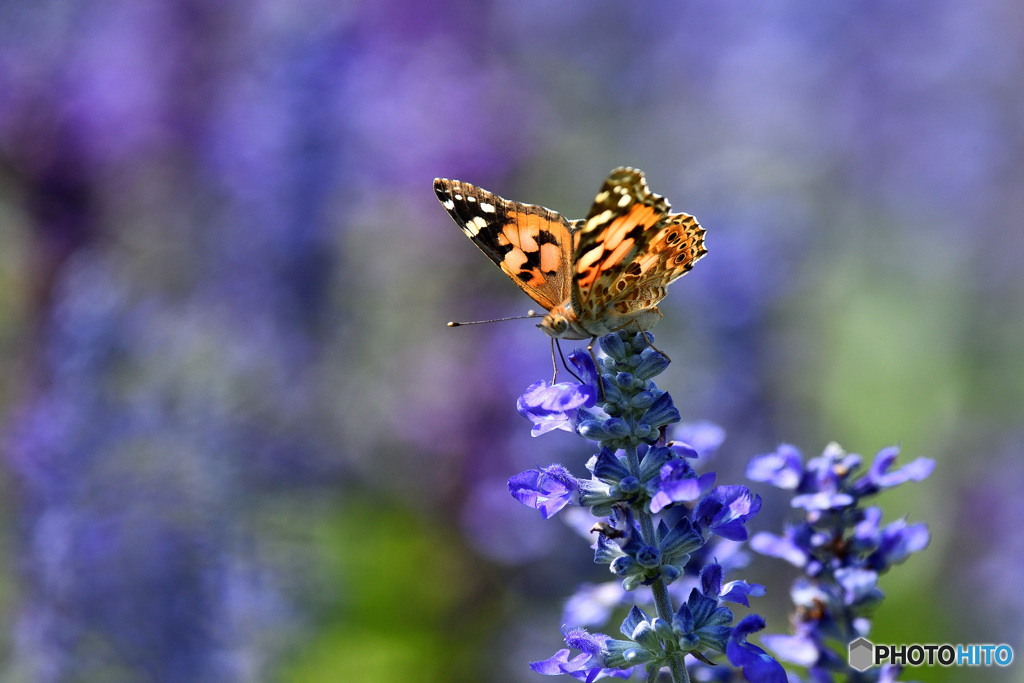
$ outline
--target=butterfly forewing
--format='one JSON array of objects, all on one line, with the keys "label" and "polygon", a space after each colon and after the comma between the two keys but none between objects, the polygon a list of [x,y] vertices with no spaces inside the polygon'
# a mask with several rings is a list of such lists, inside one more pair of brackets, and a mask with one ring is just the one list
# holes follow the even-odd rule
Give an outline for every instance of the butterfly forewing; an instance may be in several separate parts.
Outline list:
[{"label": "butterfly forewing", "polygon": [[471,184],[445,179],[435,179],[433,188],[443,206],[471,240],[523,290],[537,303],[549,310],[569,298],[572,287],[573,227],[562,215],[541,206],[511,202]]}]

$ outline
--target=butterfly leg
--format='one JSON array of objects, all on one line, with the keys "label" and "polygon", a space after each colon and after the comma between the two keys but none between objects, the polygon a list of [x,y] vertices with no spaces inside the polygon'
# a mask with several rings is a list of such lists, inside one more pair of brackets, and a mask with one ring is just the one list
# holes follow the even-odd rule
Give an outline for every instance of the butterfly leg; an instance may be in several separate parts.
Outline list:
[{"label": "butterfly leg", "polygon": [[583,382],[582,378],[574,372],[567,362],[565,357],[562,351],[558,338],[552,338],[553,345],[557,347],[559,355],[561,358],[564,367],[576,380],[582,384]]},{"label": "butterfly leg", "polygon": [[657,352],[664,356],[671,363],[671,358],[664,352],[653,344],[653,340],[649,337],[647,332],[641,328],[639,324],[637,324],[638,329],[643,336],[648,345]]},{"label": "butterfly leg", "polygon": [[[555,384],[557,380],[557,374],[558,370],[557,363],[555,355],[555,338],[551,338],[551,357],[553,368],[553,376],[551,381],[551,385]],[[559,353],[561,353],[561,349],[559,347]],[[564,358],[563,361],[564,364]]]},{"label": "butterfly leg", "polygon": [[598,360],[593,350],[593,345],[598,336],[594,335],[587,347],[589,353],[594,364],[598,382],[599,396],[600,400],[604,401],[606,397],[603,386],[603,377]]}]

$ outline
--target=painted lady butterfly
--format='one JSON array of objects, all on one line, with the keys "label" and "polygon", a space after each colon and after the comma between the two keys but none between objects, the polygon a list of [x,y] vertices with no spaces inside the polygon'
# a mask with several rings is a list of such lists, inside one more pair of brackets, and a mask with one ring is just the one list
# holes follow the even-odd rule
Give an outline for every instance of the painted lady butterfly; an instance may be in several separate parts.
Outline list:
[{"label": "painted lady butterfly", "polygon": [[473,185],[446,179],[434,179],[434,190],[445,209],[476,245],[537,303],[548,311],[539,326],[551,338],[579,339],[594,338],[633,324],[643,331],[652,328],[663,316],[656,306],[666,295],[666,286],[685,273],[705,254],[704,231],[691,215],[670,213],[669,201],[649,191],[642,171],[624,167],[613,170],[605,181],[585,219],[570,221],[560,214],[539,206],[509,201]]}]

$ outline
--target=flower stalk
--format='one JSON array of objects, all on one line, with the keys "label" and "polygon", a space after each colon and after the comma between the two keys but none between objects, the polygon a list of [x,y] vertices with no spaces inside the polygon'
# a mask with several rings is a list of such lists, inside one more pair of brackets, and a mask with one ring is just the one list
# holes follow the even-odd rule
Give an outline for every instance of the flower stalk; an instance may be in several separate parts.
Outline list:
[{"label": "flower stalk", "polygon": [[[569,505],[587,508],[596,518],[595,560],[620,579],[622,591],[635,596],[649,591],[655,617],[651,617],[635,603],[619,629],[627,640],[619,640],[575,626],[563,626],[566,643],[583,654],[571,658],[569,649],[530,666],[537,672],[590,681],[609,676],[625,678],[641,667],[651,681],[665,668],[675,683],[690,683],[685,661],[689,654],[697,667],[722,654],[752,681],[786,683],[783,668],[745,638],[763,627],[764,621],[752,614],[733,626],[734,615],[724,602],[747,604],[747,596],[764,594],[763,586],[737,581],[723,584],[723,568],[705,548],[716,538],[742,541],[747,538],[745,523],[760,510],[760,499],[742,486],[714,486],[714,473],[699,475],[687,461],[699,454],[687,443],[668,441],[667,430],[681,419],[671,397],[651,380],[667,368],[670,359],[652,346],[650,334],[618,332],[599,339],[603,356],[595,363],[589,354],[579,351],[569,354],[581,383],[534,383],[518,401],[518,411],[532,421],[534,436],[556,429],[571,431],[597,444],[599,451],[587,463],[590,479],[577,479],[559,464],[518,474],[508,481],[511,494],[547,518]],[[677,606],[670,586],[684,577],[690,588]]]},{"label": "flower stalk", "polygon": [[882,509],[863,505],[863,501],[885,489],[929,477],[935,462],[921,457],[894,471],[898,448],[887,448],[878,453],[871,467],[862,472],[860,455],[848,454],[832,442],[821,455],[805,463],[797,448],[783,444],[775,452],[755,457],[747,468],[747,477],[793,492],[792,507],[803,512],[803,518],[787,527],[782,537],[761,531],[751,539],[751,546],[758,552],[783,559],[803,570],[804,575],[795,580],[790,592],[794,603],[793,634],[764,636],[765,644],[781,659],[805,671],[810,680],[832,680],[839,675],[849,681],[885,683],[896,680],[901,667],[887,665],[862,672],[851,669],[842,656],[850,641],[867,636],[871,626],[870,616],[884,596],[877,584],[880,575],[928,545],[929,534],[924,524],[908,524],[902,519],[881,527]]}]

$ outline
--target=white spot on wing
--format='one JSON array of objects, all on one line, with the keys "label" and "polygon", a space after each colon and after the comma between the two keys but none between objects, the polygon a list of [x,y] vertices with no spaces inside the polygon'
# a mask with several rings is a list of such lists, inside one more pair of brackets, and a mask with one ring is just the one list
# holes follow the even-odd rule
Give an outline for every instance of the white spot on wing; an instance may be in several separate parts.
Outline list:
[{"label": "white spot on wing", "polygon": [[477,216],[466,222],[466,230],[473,236],[478,235],[479,231],[487,225],[486,220],[479,216]]},{"label": "white spot on wing", "polygon": [[587,268],[599,259],[605,252],[603,245],[598,245],[580,257],[577,265],[581,268]]},{"label": "white spot on wing", "polygon": [[441,203],[446,210],[453,210],[454,206],[454,202],[450,199],[448,199]]},{"label": "white spot on wing", "polygon": [[585,232],[588,232],[607,222],[613,215],[610,210],[605,210],[588,221],[584,229]]},{"label": "white spot on wing", "polygon": [[495,206],[492,204],[483,202],[479,205],[482,212],[489,213],[495,213]]},{"label": "white spot on wing", "polygon": [[623,194],[620,198],[617,205],[621,208],[627,206],[631,201],[631,197],[627,194]]}]

